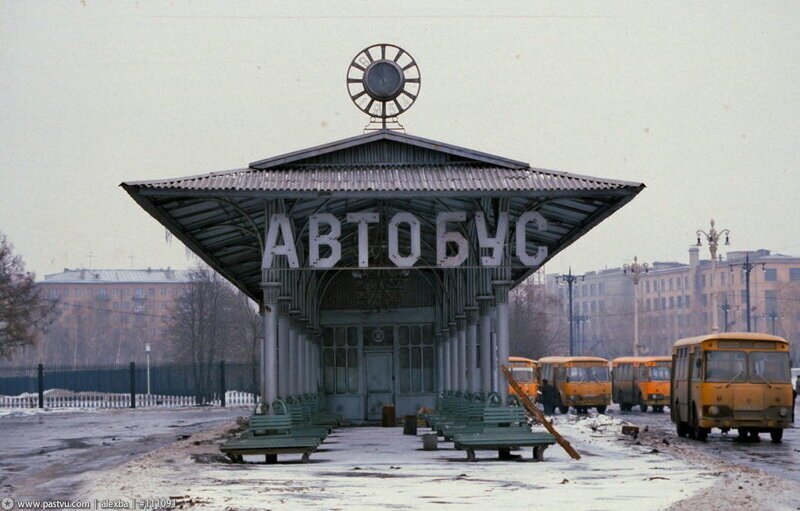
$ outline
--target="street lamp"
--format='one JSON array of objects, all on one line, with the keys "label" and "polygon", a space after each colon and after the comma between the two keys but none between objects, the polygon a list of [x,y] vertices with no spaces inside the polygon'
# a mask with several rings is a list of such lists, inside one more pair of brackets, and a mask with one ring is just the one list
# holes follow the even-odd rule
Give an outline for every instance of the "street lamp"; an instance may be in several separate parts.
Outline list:
[{"label": "street lamp", "polygon": [[639,344],[638,311],[638,286],[641,274],[649,272],[649,267],[647,263],[638,263],[638,259],[635,255],[633,263],[630,265],[626,264],[623,266],[623,270],[626,275],[630,275],[634,286],[634,333],[633,356],[639,356],[640,345]]},{"label": "street lamp", "polygon": [[708,245],[711,256],[711,275],[710,282],[711,294],[712,324],[711,329],[713,333],[719,330],[718,323],[717,298],[715,284],[715,276],[717,256],[717,251],[721,235],[725,235],[725,245],[730,245],[729,238],[730,232],[727,228],[720,231],[715,230],[715,222],[711,218],[709,231],[697,230],[697,247],[702,246],[701,240],[701,236],[705,238]]},{"label": "street lamp", "polygon": [[149,396],[151,392],[150,366],[150,357],[151,347],[149,343],[146,343],[145,346],[146,355],[147,379],[147,395]]},{"label": "street lamp", "polygon": [[574,332],[573,299],[573,285],[579,278],[582,282],[585,279],[583,275],[579,276],[573,275],[570,266],[568,274],[564,274],[556,276],[556,283],[564,283],[568,285],[569,305],[569,352],[570,356],[574,356]]},{"label": "street lamp", "polygon": [[[750,293],[750,273],[759,263],[751,263],[749,260],[749,251],[746,255],[746,259],[744,263],[732,263],[729,267],[732,273],[734,267],[739,267],[744,271],[746,278],[746,294],[747,332],[751,332],[751,316]],[[766,267],[764,263],[761,263],[762,270],[766,273]]]},{"label": "street lamp", "polygon": [[729,311],[731,310],[731,306],[730,305],[727,301],[727,296],[724,304],[720,305],[720,310],[722,310],[724,314],[724,331],[728,333],[728,324],[729,326],[728,319]]},{"label": "street lamp", "polygon": [[776,335],[776,320],[785,316],[783,314],[773,310],[764,314],[765,319],[771,320],[771,331],[772,335]]}]

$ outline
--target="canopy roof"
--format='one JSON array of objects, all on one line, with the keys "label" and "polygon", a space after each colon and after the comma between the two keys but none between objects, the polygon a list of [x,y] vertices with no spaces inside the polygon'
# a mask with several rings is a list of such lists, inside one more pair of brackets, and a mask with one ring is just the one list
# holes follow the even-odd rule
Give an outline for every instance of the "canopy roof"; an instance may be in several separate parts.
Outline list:
[{"label": "canopy roof", "polygon": [[[250,296],[260,302],[261,260],[267,200],[279,200],[294,222],[297,243],[307,244],[307,219],[312,213],[329,212],[341,218],[348,212],[370,210],[392,215],[394,211],[409,211],[421,219],[423,240],[434,235],[437,214],[444,211],[483,211],[490,219],[504,200],[513,219],[524,211],[537,210],[548,220],[548,231],[529,230],[529,246],[547,246],[549,259],[629,201],[645,187],[640,183],[604,179],[531,167],[526,163],[392,131],[379,131],[251,163],[247,168],[170,179],[126,182],[120,185],[149,213],[204,260]],[[344,240],[355,238],[355,224],[342,223],[343,257],[337,267],[356,266],[355,242],[347,251]],[[435,267],[435,252],[424,246],[419,266]],[[522,281],[534,268],[514,268],[511,273],[515,283]],[[371,241],[381,233],[370,234]]]}]

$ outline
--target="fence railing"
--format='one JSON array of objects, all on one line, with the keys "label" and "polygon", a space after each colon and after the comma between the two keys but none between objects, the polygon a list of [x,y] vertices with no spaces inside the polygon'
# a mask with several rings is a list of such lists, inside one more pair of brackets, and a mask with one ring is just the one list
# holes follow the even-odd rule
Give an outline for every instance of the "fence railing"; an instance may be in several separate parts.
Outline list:
[{"label": "fence railing", "polygon": [[252,406],[258,401],[256,364],[241,363],[227,364],[223,361],[202,365],[164,364],[147,368],[131,363],[127,365],[94,366],[78,368],[39,366],[0,368],[0,408],[55,408],[66,407],[97,408],[214,406]]}]

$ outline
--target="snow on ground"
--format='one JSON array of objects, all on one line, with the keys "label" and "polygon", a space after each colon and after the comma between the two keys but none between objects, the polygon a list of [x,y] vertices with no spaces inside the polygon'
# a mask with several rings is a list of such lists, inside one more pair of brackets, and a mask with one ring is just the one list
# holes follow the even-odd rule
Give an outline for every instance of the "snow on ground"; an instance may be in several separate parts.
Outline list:
[{"label": "snow on ground", "polygon": [[423,451],[420,437],[404,436],[401,428],[353,427],[340,429],[327,439],[308,464],[299,464],[299,455],[282,456],[278,465],[261,464],[263,457],[246,457],[246,464],[231,464],[219,453],[219,446],[233,423],[200,433],[144,455],[102,474],[82,490],[87,498],[135,498],[178,497],[195,505],[192,509],[348,509],[427,509],[433,506],[456,509],[548,509],[591,510],[636,509],[640,511],[661,509],[713,486],[717,477],[706,469],[620,435],[622,420],[605,416],[557,417],[556,426],[584,457],[578,461],[571,460],[557,444],[546,451],[544,462],[532,462],[530,449],[517,451],[524,458],[517,461],[498,461],[496,452],[478,451],[478,462],[468,463],[464,452],[454,450],[451,443],[440,443],[440,451]]}]

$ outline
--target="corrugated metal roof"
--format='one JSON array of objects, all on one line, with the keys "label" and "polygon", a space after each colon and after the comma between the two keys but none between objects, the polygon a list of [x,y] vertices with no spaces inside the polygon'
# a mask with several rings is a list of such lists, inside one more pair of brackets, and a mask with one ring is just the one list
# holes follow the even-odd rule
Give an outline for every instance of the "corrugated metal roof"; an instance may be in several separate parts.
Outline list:
[{"label": "corrugated metal roof", "polygon": [[641,183],[604,179],[550,170],[531,168],[514,169],[478,163],[423,164],[315,165],[295,165],[262,170],[247,168],[187,177],[161,180],[129,182],[125,185],[152,189],[197,190],[279,191],[288,192],[350,192],[373,191],[379,192],[456,191],[587,191],[633,189],[641,187]]},{"label": "corrugated metal roof", "polygon": [[122,270],[100,269],[65,269],[63,272],[46,275],[41,283],[85,284],[120,283],[175,283],[188,282],[190,272],[186,270],[160,269],[138,269]]}]

